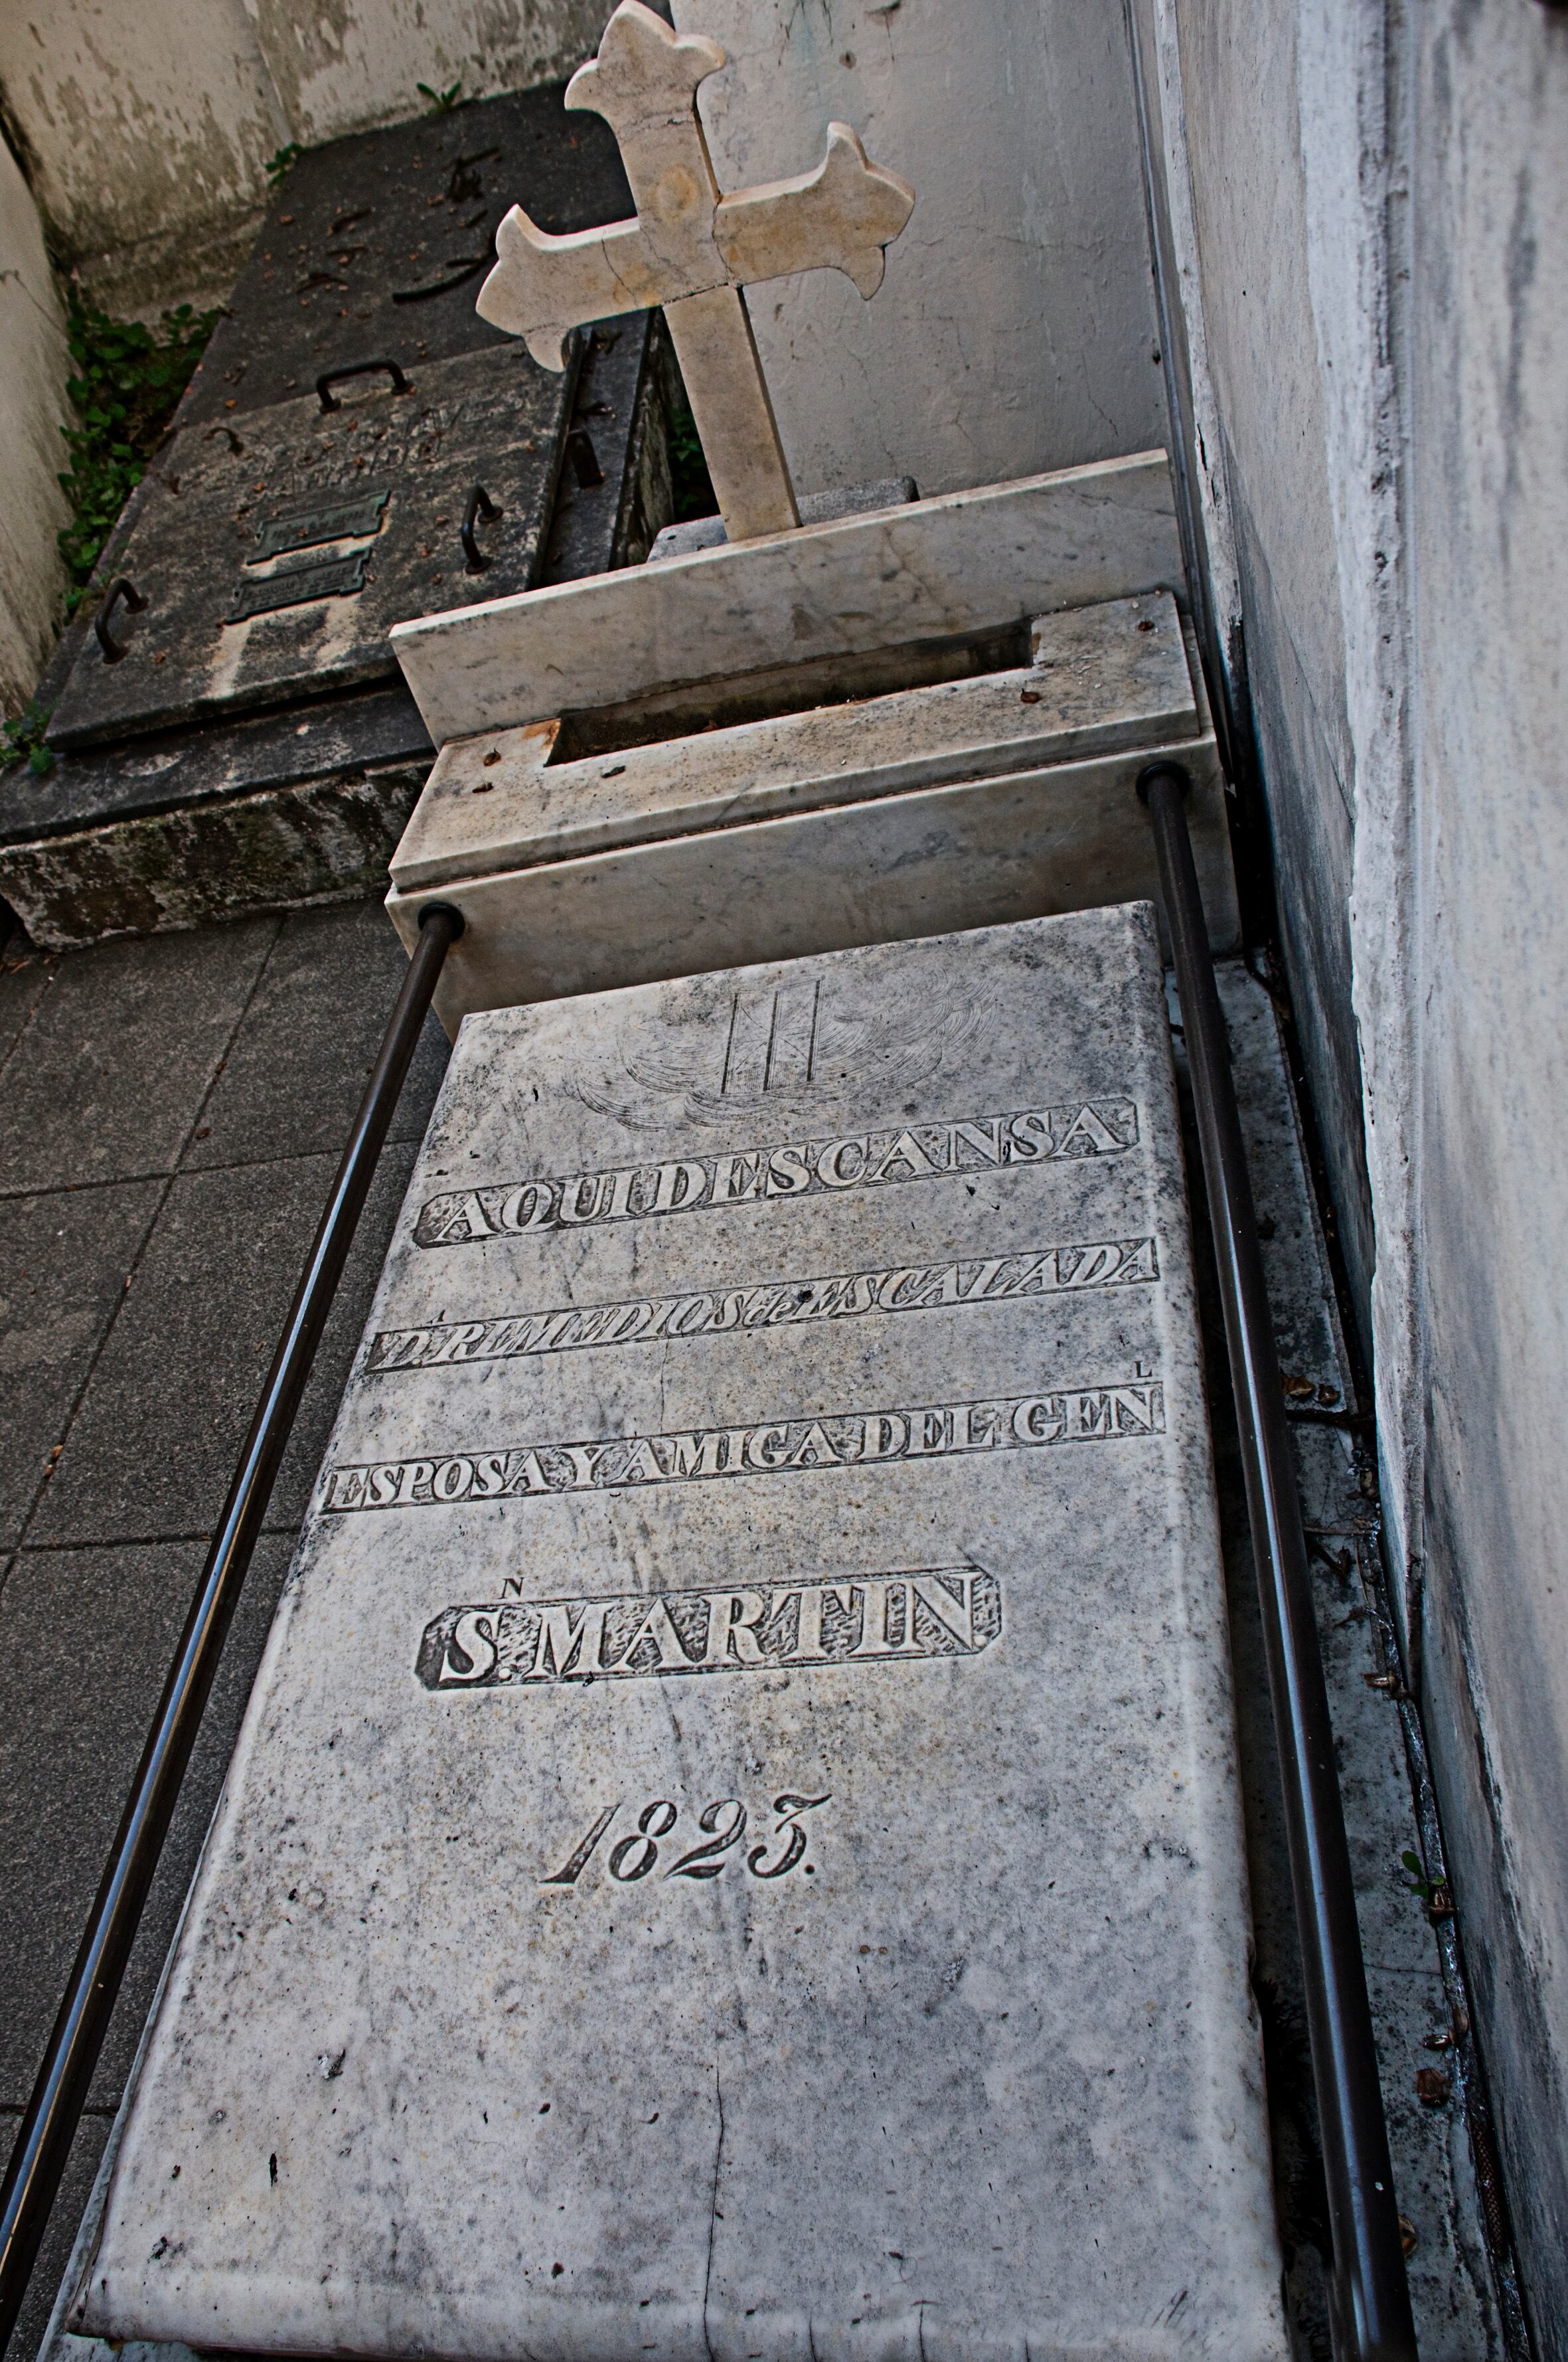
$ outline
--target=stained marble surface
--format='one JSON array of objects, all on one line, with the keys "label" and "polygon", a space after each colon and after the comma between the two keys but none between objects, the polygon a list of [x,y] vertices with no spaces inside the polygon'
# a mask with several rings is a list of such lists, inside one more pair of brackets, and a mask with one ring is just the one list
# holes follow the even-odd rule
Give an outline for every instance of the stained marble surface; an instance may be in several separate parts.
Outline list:
[{"label": "stained marble surface", "polygon": [[723,678],[817,658],[986,633],[1040,613],[1162,590],[1180,594],[1184,579],[1168,462],[1158,450],[811,525],[643,567],[428,615],[393,627],[391,643],[434,743],[621,701],[678,683]]},{"label": "stained marble surface", "polygon": [[1201,734],[1201,722],[1179,615],[1168,593],[1037,618],[1028,666],[576,759],[560,760],[564,735],[554,721],[452,743],[443,749],[390,866],[399,891],[695,831],[968,779],[993,777]]},{"label": "stained marble surface", "polygon": [[1239,932],[1223,789],[1201,689],[1170,596],[1158,593],[1036,619],[1031,666],[564,763],[554,760],[562,738],[555,722],[459,741],[444,750],[394,859],[389,914],[410,947],[430,899],[455,903],[467,922],[444,969],[436,1006],[449,1034],[472,1011],[772,957],[786,957],[1156,896],[1158,881],[1146,815],[1135,794],[1138,771],[1158,753],[1181,760],[1193,782],[1188,818],[1214,949],[1232,948]]},{"label": "stained marble surface", "polygon": [[1146,904],[489,1014],[466,1026],[411,1188],[139,2076],[77,2328],[255,2350],[740,2362],[1019,2356],[1283,2357],[1213,1499],[1157,947]]},{"label": "stained marble surface", "polygon": [[[848,514],[883,509],[916,500],[920,495],[913,477],[881,478],[862,484],[798,496],[799,521],[809,524],[822,522]],[[674,523],[662,528],[649,551],[647,563],[660,562],[665,557],[691,554],[699,549],[722,546],[728,538],[722,515],[713,514]]]}]

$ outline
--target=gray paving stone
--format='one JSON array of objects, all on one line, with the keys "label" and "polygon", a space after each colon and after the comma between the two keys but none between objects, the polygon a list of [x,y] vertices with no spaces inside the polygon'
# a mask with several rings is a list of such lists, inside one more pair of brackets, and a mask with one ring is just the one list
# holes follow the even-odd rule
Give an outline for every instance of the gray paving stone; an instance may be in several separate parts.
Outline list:
[{"label": "gray paving stone", "polygon": [[14,1194],[75,1182],[134,1177],[171,1170],[277,932],[277,922],[269,918],[190,933],[108,943],[49,964],[48,989],[0,1076],[0,1194]]},{"label": "gray paving stone", "polygon": [[14,1561],[0,1599],[0,1857],[7,1866],[0,1886],[0,1959],[5,1962],[5,2006],[0,2025],[0,2103],[24,2103],[49,2036],[202,1562],[200,1545],[173,1544],[130,1550],[22,1553]]},{"label": "gray paving stone", "polygon": [[[57,2200],[19,2320],[7,2350],[7,2362],[35,2362],[45,2336],[56,2293],[70,2258],[78,2226],[89,2198],[112,2122],[106,2115],[84,2116],[76,2135]],[[0,2114],[0,2171],[8,2160],[19,2122],[16,2114]]]},{"label": "gray paving stone", "polygon": [[157,1206],[161,1184],[145,1180],[0,1201],[0,1540],[16,1540],[44,1477],[51,1448],[60,1442],[97,1347],[123,1297],[125,1280]]},{"label": "gray paving stone", "polygon": [[[408,963],[379,899],[321,911],[295,912],[287,918],[203,1117],[202,1136],[192,1141],[184,1161],[189,1167],[207,1167],[340,1148],[351,1124]],[[389,1136],[397,1141],[421,1138],[449,1054],[445,1038],[433,1017],[429,1019]]]},{"label": "gray paving stone", "polygon": [[[269,1533],[260,1540],[241,1594],[179,1801],[89,2096],[91,2106],[112,2108],[119,2103],[218,1795],[294,1549],[292,1536]],[[199,1577],[202,1553],[197,1548],[192,1563]]]},{"label": "gray paving stone", "polygon": [[[207,1534],[217,1517],[337,1164],[334,1155],[319,1155],[179,1175],[171,1188],[29,1538],[52,1544],[82,1544],[162,1535]],[[268,1515],[273,1527],[297,1524],[315,1473],[412,1159],[411,1143],[387,1148]]]},{"label": "gray paving stone", "polygon": [[[15,966],[0,969],[0,1070],[10,1057],[46,990],[49,980],[49,966],[41,956],[34,955],[21,959]],[[5,922],[0,919],[0,933]]]}]

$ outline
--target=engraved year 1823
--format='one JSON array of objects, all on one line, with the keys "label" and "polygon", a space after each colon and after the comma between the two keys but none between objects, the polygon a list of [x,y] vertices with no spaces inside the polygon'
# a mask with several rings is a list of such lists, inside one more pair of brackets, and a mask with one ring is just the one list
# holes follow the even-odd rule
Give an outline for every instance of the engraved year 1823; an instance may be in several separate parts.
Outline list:
[{"label": "engraved year 1823", "polygon": [[[663,1878],[707,1881],[719,1877],[732,1862],[754,1879],[772,1882],[803,1867],[805,1876],[815,1875],[815,1865],[802,1862],[808,1845],[803,1818],[831,1802],[830,1793],[812,1796],[785,1791],[772,1800],[773,1824],[762,1841],[747,1847],[743,1840],[755,1824],[746,1804],[733,1796],[711,1800],[695,1814],[696,1843],[689,1827],[677,1838],[680,1806],[669,1798],[654,1798],[635,1813],[634,1824],[610,1845],[602,1864],[609,1881],[627,1886],[656,1874]],[[559,1868],[538,1882],[543,1887],[576,1887],[621,1811],[623,1799],[602,1809]]]}]

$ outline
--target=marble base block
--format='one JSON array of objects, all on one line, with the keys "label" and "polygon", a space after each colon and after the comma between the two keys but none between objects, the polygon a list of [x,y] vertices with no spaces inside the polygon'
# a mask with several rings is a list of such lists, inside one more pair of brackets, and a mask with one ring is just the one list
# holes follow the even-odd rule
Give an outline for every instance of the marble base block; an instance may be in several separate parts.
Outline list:
[{"label": "marble base block", "polygon": [[1285,2362],[1216,1523],[1168,1037],[1153,910],[1138,904],[485,1014],[466,1023],[403,1209],[130,2101],[101,2232],[70,2325],[91,2334],[250,2352],[657,2362]]},{"label": "marble base block", "polygon": [[1044,612],[1184,585],[1167,456],[1157,451],[832,520],[421,618],[394,626],[391,644],[434,742],[622,702],[671,688],[919,643],[970,639]]},{"label": "marble base block", "polygon": [[571,739],[557,720],[455,742],[444,747],[393,860],[389,915],[411,948],[429,900],[455,904],[467,923],[444,970],[436,1007],[450,1033],[474,1010],[885,940],[970,928],[1155,895],[1158,878],[1147,818],[1135,793],[1137,772],[1158,753],[1181,760],[1194,783],[1188,813],[1212,944],[1219,953],[1239,941],[1225,799],[1199,678],[1171,596],[1159,593],[1036,618],[1029,665],[577,759],[559,759]]}]

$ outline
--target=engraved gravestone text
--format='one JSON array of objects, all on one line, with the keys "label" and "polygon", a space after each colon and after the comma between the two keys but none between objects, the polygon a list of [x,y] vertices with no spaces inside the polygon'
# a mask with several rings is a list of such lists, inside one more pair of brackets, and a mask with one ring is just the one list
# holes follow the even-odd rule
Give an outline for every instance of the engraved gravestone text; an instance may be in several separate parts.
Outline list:
[{"label": "engraved gravestone text", "polygon": [[622,1489],[689,1481],[728,1479],[1114,1440],[1164,1432],[1164,1387],[1158,1379],[1139,1378],[993,1399],[766,1419],[741,1425],[488,1449],[333,1467],[322,1503],[327,1513],[350,1513]]},{"label": "engraved gravestone text", "polygon": [[437,1195],[422,1206],[413,1233],[418,1245],[430,1248],[510,1237],[775,1199],[930,1181],[953,1174],[1016,1168],[1056,1159],[1069,1160],[1122,1154],[1138,1143],[1137,1112],[1131,1098],[1113,1098],[1073,1104],[869,1130],[571,1175],[541,1177]]},{"label": "engraved gravestone text", "polygon": [[1002,1592],[995,1575],[968,1567],[709,1590],[448,1606],[425,1628],[415,1667],[422,1684],[430,1689],[544,1685],[571,1681],[729,1673],[979,1655],[1002,1631]]},{"label": "engraved gravestone text", "polygon": [[1157,1280],[1158,1267],[1156,1240],[1140,1238],[1049,1247],[991,1258],[975,1257],[770,1282],[756,1286],[555,1309],[378,1332],[365,1364],[371,1374],[618,1345],[657,1342],[896,1312],[982,1306]]},{"label": "engraved gravestone text", "polygon": [[[685,1835],[664,1849],[680,1818],[681,1808],[673,1798],[654,1798],[632,1812],[634,1826],[610,1845],[604,1865],[608,1878],[618,1884],[635,1883],[657,1871],[663,1877],[706,1882],[723,1874],[734,1849],[741,1848],[750,1823],[754,1831],[759,1816],[738,1797],[713,1799],[695,1816],[704,1840],[691,1847]],[[803,1862],[808,1842],[804,1816],[831,1803],[831,1792],[811,1795],[784,1791],[773,1799],[773,1828],[762,1841],[733,1855],[734,1866],[762,1881],[777,1880],[803,1866],[806,1876],[814,1875],[814,1865]],[[619,1799],[596,1816],[558,1870],[538,1881],[542,1887],[576,1887],[622,1809]]]}]

